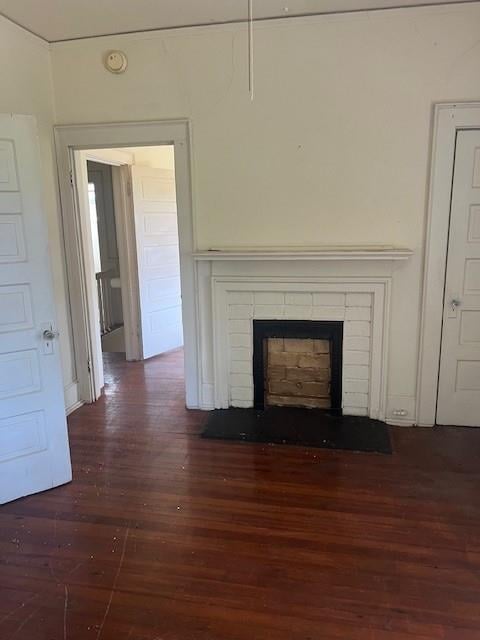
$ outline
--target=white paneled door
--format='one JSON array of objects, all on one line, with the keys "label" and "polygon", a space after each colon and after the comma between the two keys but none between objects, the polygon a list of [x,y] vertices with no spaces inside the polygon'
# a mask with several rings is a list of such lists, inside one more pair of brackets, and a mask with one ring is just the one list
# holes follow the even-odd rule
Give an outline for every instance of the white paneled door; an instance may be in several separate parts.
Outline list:
[{"label": "white paneled door", "polygon": [[454,174],[452,194],[444,309],[437,414],[437,424],[467,426],[480,426],[480,130],[462,130],[457,133]]},{"label": "white paneled door", "polygon": [[132,166],[133,195],[138,266],[143,357],[148,358],[181,346],[183,341],[179,248],[175,179],[174,170]]},{"label": "white paneled door", "polygon": [[59,353],[55,322],[53,291],[47,244],[48,236],[46,221],[42,208],[39,152],[35,120],[28,116],[0,115],[0,504],[23,496],[55,487],[71,480],[71,469]]}]

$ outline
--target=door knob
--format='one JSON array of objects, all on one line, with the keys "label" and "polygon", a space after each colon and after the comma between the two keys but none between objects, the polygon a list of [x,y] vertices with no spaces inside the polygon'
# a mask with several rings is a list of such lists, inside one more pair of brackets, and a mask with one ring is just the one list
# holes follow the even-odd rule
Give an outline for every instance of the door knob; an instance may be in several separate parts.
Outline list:
[{"label": "door knob", "polygon": [[42,334],[44,339],[48,341],[52,340],[59,336],[59,332],[55,330],[51,329],[45,329]]},{"label": "door knob", "polygon": [[450,303],[452,311],[455,311],[457,307],[458,307],[461,305],[461,301],[457,299],[452,299]]}]

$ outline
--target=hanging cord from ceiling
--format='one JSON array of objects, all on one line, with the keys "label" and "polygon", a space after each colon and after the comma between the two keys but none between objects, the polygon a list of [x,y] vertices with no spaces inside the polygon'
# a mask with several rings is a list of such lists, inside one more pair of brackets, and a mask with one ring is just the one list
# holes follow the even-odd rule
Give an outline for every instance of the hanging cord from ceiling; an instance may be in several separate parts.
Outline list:
[{"label": "hanging cord from ceiling", "polygon": [[253,27],[253,0],[247,0],[248,4],[248,77],[249,91],[251,102],[254,98],[254,50]]}]

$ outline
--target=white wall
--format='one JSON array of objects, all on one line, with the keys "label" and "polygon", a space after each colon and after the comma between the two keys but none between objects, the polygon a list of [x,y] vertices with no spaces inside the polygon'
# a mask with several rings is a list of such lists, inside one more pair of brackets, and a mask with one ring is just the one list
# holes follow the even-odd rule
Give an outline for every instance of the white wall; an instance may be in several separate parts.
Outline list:
[{"label": "white wall", "polygon": [[[250,103],[247,87],[246,31],[243,25],[227,26],[133,35],[53,45],[53,64],[58,120],[65,123],[184,117],[192,118],[195,179],[195,203],[199,247],[238,244],[304,244],[306,237],[311,242],[386,242],[419,247],[422,231],[432,102],[479,98],[478,82],[480,6],[415,9],[260,23],[255,28],[255,101]],[[129,68],[123,76],[110,75],[102,66],[102,54],[111,47],[121,47],[129,57]],[[264,224],[259,229],[259,214]]]},{"label": "white wall", "polygon": [[175,171],[174,146],[172,145],[161,145],[163,146],[139,147],[134,147],[123,150],[132,154],[133,158],[133,163],[137,166],[144,166],[156,169],[165,169]]},{"label": "white wall", "polygon": [[[57,123],[103,122],[188,117],[193,125],[192,159],[196,240],[198,248],[238,245],[262,245],[383,243],[407,246],[416,251],[410,263],[393,268],[390,390],[391,401],[413,405],[418,345],[418,323],[424,225],[430,145],[432,104],[443,101],[479,100],[480,33],[480,5],[472,4],[267,22],[255,25],[255,101],[248,97],[245,24],[129,35],[56,44],[51,47]],[[51,141],[51,125],[54,118],[47,46],[2,19],[0,23],[1,81],[0,110],[37,114],[44,160],[45,198],[48,212],[66,386],[74,380],[69,345],[64,342],[68,332]],[[125,75],[108,75],[101,63],[105,50],[122,47],[130,59]]]},{"label": "white wall", "polygon": [[[393,288],[389,386],[390,403],[413,407],[418,346],[419,305],[432,112],[434,102],[480,99],[478,72],[480,65],[480,5],[472,4],[265,22],[255,25],[255,98],[252,103],[248,95],[246,25],[221,26],[94,39],[53,45],[52,54],[58,123],[100,122],[188,117],[192,121],[195,224],[198,248],[239,245],[277,245],[378,243],[409,247],[416,252],[408,264],[393,268]],[[110,48],[122,48],[130,58],[127,73],[118,76],[107,73],[102,66],[102,55]]]},{"label": "white wall", "polygon": [[53,271],[54,287],[57,304],[56,314],[59,331],[66,400],[67,406],[73,403],[76,397],[69,325],[67,311],[64,270],[61,247],[61,229],[57,199],[56,176],[53,153],[53,124],[54,120],[53,89],[51,73],[49,48],[42,41],[0,17],[0,112],[35,115],[37,119],[42,159],[42,166],[44,189],[44,208],[48,218],[51,260]]}]

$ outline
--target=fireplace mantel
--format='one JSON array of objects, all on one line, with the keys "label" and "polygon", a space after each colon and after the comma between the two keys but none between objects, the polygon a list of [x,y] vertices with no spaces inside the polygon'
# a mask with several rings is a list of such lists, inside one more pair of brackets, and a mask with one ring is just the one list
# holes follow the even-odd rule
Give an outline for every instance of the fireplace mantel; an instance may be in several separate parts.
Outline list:
[{"label": "fireplace mantel", "polygon": [[397,399],[389,400],[387,396],[391,289],[394,280],[414,256],[415,252],[404,247],[383,245],[336,245],[331,244],[305,247],[215,246],[194,253],[200,304],[199,308],[202,330],[202,408],[252,407],[254,403],[254,388],[252,374],[253,320],[344,321],[343,365],[345,369],[342,391],[344,414],[367,415],[375,419],[391,418],[390,401],[396,407]]},{"label": "fireplace mantel", "polygon": [[364,261],[368,260],[401,261],[408,260],[413,253],[411,249],[382,245],[358,246],[328,246],[305,248],[286,247],[282,248],[213,248],[208,250],[195,252],[193,256],[196,261],[296,261],[302,260],[311,261]]}]

